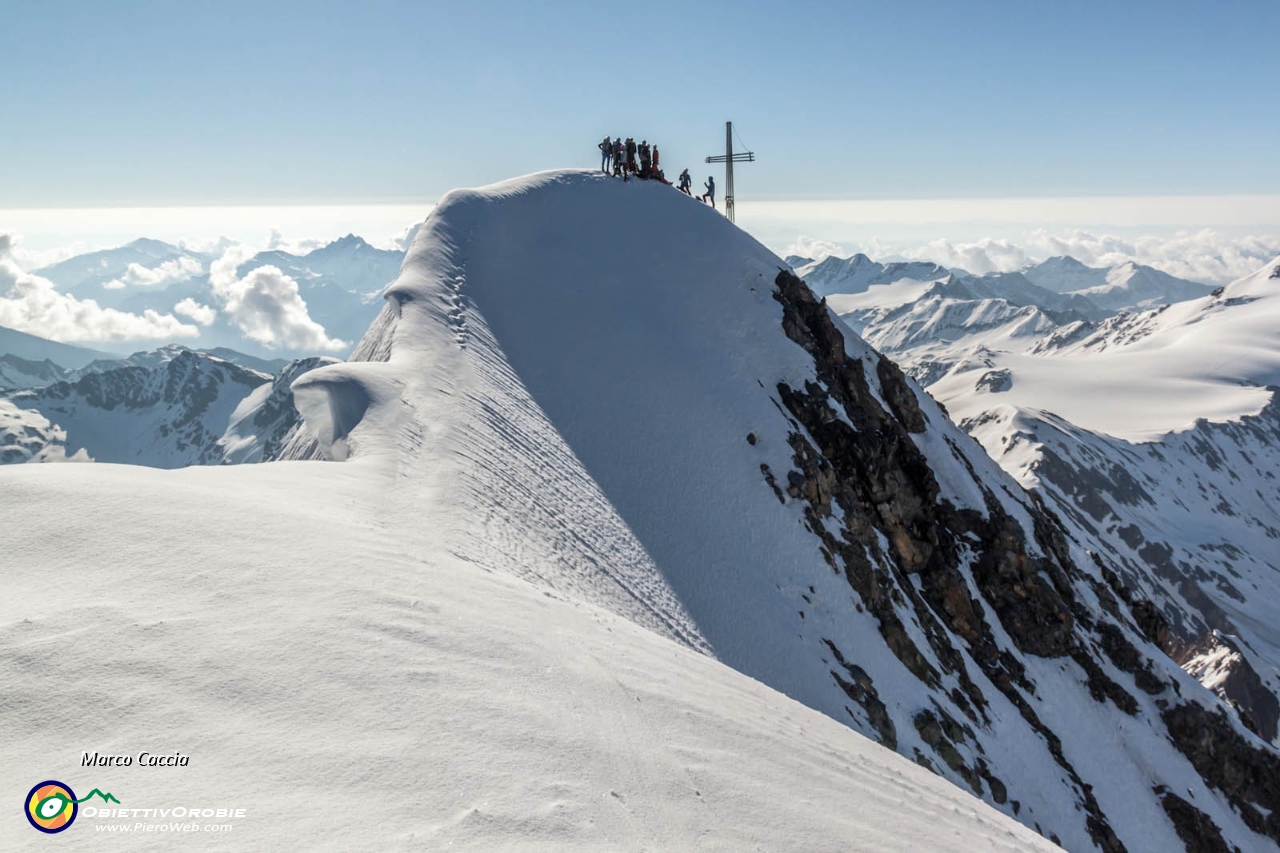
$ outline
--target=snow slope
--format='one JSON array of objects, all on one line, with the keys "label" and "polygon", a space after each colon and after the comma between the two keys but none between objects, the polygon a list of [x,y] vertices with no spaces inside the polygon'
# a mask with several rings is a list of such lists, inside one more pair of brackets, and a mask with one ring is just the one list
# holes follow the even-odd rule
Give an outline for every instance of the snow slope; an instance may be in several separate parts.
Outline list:
[{"label": "snow slope", "polygon": [[[66,448],[66,431],[36,411],[20,409],[7,400],[0,398],[0,465],[33,462],[52,462],[67,461]],[[92,461],[82,448],[72,457],[70,461]]]},{"label": "snow slope", "polygon": [[38,387],[58,381],[65,376],[66,371],[58,365],[47,359],[39,361],[32,361],[9,354],[0,355],[0,389]]},{"label": "snow slope", "polygon": [[[56,841],[95,850],[448,850],[915,851],[1049,851],[1055,847],[942,779],[715,661],[603,610],[451,555],[434,522],[406,512],[394,470],[375,457],[346,465],[295,463],[161,471],[130,466],[37,466],[94,469],[67,477],[20,465],[0,471],[0,507],[12,556],[0,584],[0,729],[8,733],[0,758],[0,785],[11,804],[42,778],[60,778],[82,795],[95,786],[133,808],[238,807],[248,810],[228,834],[111,834],[95,828],[122,822],[83,815]],[[191,763],[181,768],[82,768],[79,755],[83,751],[183,753]],[[47,850],[52,840],[30,829],[16,807],[0,812],[0,851]],[[48,595],[51,574],[76,595]],[[30,721],[57,722],[57,739]]]},{"label": "snow slope", "polygon": [[1058,293],[1074,293],[1086,297],[1103,309],[1112,310],[1150,308],[1205,296],[1212,290],[1211,286],[1178,278],[1151,267],[1129,262],[1106,268],[1090,268],[1073,258],[1059,256],[1023,270],[1023,275],[1035,284]]},{"label": "snow slope", "polygon": [[1277,557],[1280,526],[1280,489],[1275,476],[1280,467],[1280,401],[1273,400],[1260,414],[1225,423],[1199,422],[1193,429],[1137,444],[1085,430],[1051,414],[1001,406],[962,424],[1022,483],[1037,490],[1063,521],[1072,536],[1095,554],[1096,558],[1161,608],[1170,625],[1169,648],[1194,675],[1244,709],[1258,733],[1276,743],[1280,725],[1280,567]]},{"label": "snow slope", "polygon": [[[1025,409],[1048,410],[1084,428],[1131,440],[1155,440],[1169,431],[1189,429],[1199,418],[1222,422],[1260,412],[1272,397],[1267,387],[1280,383],[1280,257],[1254,274],[1201,298],[1137,314],[1122,314],[1098,325],[1081,324],[1029,351],[998,351],[982,365],[1007,370],[1014,376],[1013,389],[999,402]],[[974,418],[990,406],[981,394],[971,393],[981,374],[963,365],[929,388],[958,418]]]}]

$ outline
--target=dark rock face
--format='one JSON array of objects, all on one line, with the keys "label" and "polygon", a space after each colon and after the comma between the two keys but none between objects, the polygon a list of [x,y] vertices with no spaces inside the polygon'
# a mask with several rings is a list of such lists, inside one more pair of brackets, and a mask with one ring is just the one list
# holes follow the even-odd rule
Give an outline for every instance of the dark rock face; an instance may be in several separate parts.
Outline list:
[{"label": "dark rock face", "polygon": [[896,728],[876,690],[869,675],[861,667],[846,661],[837,647],[829,641],[824,641],[835,657],[844,674],[832,669],[832,676],[849,697],[853,701],[865,709],[869,721],[879,736],[880,742],[892,750],[897,748]]},{"label": "dark rock face", "polygon": [[[1275,645],[1258,627],[1274,622],[1274,609],[1267,603],[1276,600],[1277,544],[1280,540],[1280,482],[1274,470],[1280,454],[1280,388],[1269,388],[1273,398],[1259,413],[1223,423],[1199,422],[1191,429],[1142,445],[1087,431],[1046,413],[1024,413],[1016,431],[1003,437],[1000,451],[1036,458],[1024,471],[1038,480],[1036,493],[1060,515],[1076,540],[1096,555],[1095,562],[1121,586],[1141,592],[1130,604],[1134,620],[1156,644],[1183,664],[1195,655],[1187,649],[1216,633],[1239,638],[1241,658],[1222,685],[1212,687],[1238,714],[1241,721],[1274,743],[1280,733],[1280,692]],[[987,426],[991,412],[962,425],[965,429]]]},{"label": "dark rock face", "polygon": [[[777,278],[775,297],[784,307],[783,327],[790,338],[814,356],[818,379],[797,390],[781,383],[776,391],[799,428],[790,437],[796,469],[787,493],[806,502],[807,527],[823,541],[824,553],[877,618],[886,645],[919,680],[936,688],[943,678],[916,645],[899,616],[898,607],[909,605],[926,629],[932,653],[962,685],[956,702],[973,723],[985,724],[988,701],[976,685],[950,635],[963,637],[984,674],[1044,737],[1057,761],[1075,781],[1095,844],[1107,851],[1124,850],[1087,786],[1066,759],[1055,736],[1041,722],[1022,691],[1035,692],[1015,656],[1000,648],[988,619],[991,612],[1022,652],[1048,657],[1070,656],[1085,666],[1091,691],[1099,701],[1111,700],[1131,714],[1134,700],[1098,668],[1073,638],[1073,599],[1063,566],[1054,564],[1064,546],[1047,540],[1049,558],[1030,557],[1023,529],[994,495],[987,494],[987,516],[938,500],[939,488],[929,464],[909,436],[926,428],[925,417],[898,367],[880,356],[875,367],[888,412],[871,391],[861,364],[846,355],[844,337],[821,302],[794,276],[783,271]],[[941,760],[981,794],[981,778],[992,775],[982,761],[967,766],[954,745],[964,729],[950,725],[952,737],[944,737],[939,715],[931,712],[916,717],[916,728]],[[979,551],[972,573],[984,600],[975,599],[959,569],[961,548]],[[837,531],[826,525],[835,503],[844,523]],[[848,694],[866,708],[863,695]],[[837,405],[849,421],[835,417]],[[1002,797],[1008,796],[1003,783],[997,783]]]},{"label": "dark rock face", "polygon": [[[216,463],[222,458],[217,446],[234,402],[268,380],[264,376],[233,364],[192,351],[184,351],[154,368],[132,365],[102,372],[89,372],[74,382],[62,381],[41,389],[16,393],[9,398],[19,408],[35,410],[67,430],[66,446],[69,454],[84,446],[97,461],[152,464],[164,467]],[[72,428],[78,412],[87,408],[105,413],[136,414],[146,433],[132,437],[129,445],[113,437],[106,445],[110,452],[99,451],[93,429],[86,427]],[[155,448],[163,448],[155,458],[147,455]]]},{"label": "dark rock face", "polygon": [[1168,709],[1161,715],[1171,738],[1208,784],[1224,793],[1251,829],[1280,843],[1280,757],[1251,743],[1236,731],[1221,708],[1211,711],[1198,703],[1186,702]]},{"label": "dark rock face", "polygon": [[1187,846],[1187,853],[1240,853],[1239,848],[1228,844],[1222,836],[1220,829],[1214,821],[1186,800],[1169,791],[1162,786],[1158,786],[1155,791],[1160,797],[1161,805],[1173,823],[1180,837]]},{"label": "dark rock face", "polygon": [[989,393],[1002,393],[1011,390],[1013,386],[1013,377],[1009,370],[988,370],[976,382],[975,389]]},{"label": "dark rock face", "polygon": [[[817,538],[823,558],[857,595],[858,608],[872,614],[888,651],[937,698],[905,720],[929,753],[915,749],[916,762],[963,782],[977,794],[1020,813],[1019,795],[986,759],[979,731],[992,728],[992,688],[1014,707],[1070,782],[1089,837],[1101,851],[1126,850],[1112,826],[1126,815],[1104,813],[1090,785],[1067,758],[1061,738],[1036,714],[1037,686],[1024,662],[1037,658],[1066,660],[1083,674],[1081,686],[1095,701],[1131,717],[1140,714],[1140,697],[1156,697],[1173,745],[1192,762],[1207,785],[1221,792],[1257,833],[1275,835],[1268,823],[1280,804],[1265,780],[1277,757],[1249,743],[1227,720],[1194,703],[1173,704],[1181,690],[1170,675],[1171,628],[1152,601],[1134,594],[1103,561],[1092,575],[1075,564],[1061,522],[1036,495],[997,494],[998,485],[982,482],[954,440],[945,438],[953,455],[967,465],[983,497],[985,511],[958,507],[945,497],[919,441],[939,441],[919,398],[895,364],[873,352],[859,358],[848,355],[843,334],[824,305],[797,277],[783,270],[774,281],[787,336],[813,357],[816,378],[796,385],[778,383],[776,401],[790,423],[791,470],[784,473],[761,466],[765,481],[782,504],[800,503],[805,527]],[[835,660],[830,673],[883,744],[903,750],[904,720],[895,724],[891,689],[873,682],[850,649],[825,641]],[[1188,850],[1229,850],[1215,821],[1188,802],[1158,790],[1157,797]],[[1089,518],[1105,517],[1112,503],[1150,503],[1143,485],[1121,468],[1093,481],[1076,481]]]},{"label": "dark rock face", "polygon": [[1198,671],[1201,662],[1210,657],[1216,658],[1215,671],[1216,692],[1235,710],[1246,727],[1268,742],[1275,740],[1280,719],[1280,700],[1268,689],[1239,646],[1225,635],[1210,633],[1189,643],[1178,643],[1172,651],[1172,655],[1177,662],[1198,678],[1203,674]]}]

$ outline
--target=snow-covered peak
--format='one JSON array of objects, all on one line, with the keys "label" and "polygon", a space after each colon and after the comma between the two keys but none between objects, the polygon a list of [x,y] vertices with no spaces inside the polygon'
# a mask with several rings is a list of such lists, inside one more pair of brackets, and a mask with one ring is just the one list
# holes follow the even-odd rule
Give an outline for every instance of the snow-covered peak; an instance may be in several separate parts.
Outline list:
[{"label": "snow-covered peak", "polygon": [[1280,295],[1280,255],[1251,274],[1227,285],[1216,294],[1218,301],[1225,301],[1245,299],[1265,299]]},{"label": "snow-covered peak", "polygon": [[944,278],[949,274],[948,270],[931,262],[895,262],[884,264],[874,261],[864,254],[858,253],[847,259],[831,256],[819,261],[808,263],[795,268],[796,274],[806,281],[814,292],[824,296],[839,294],[860,294],[875,286],[892,286],[897,284],[930,282]]},{"label": "snow-covered peak", "polygon": [[[1031,351],[1001,353],[998,364],[1026,381],[1016,382],[1007,402],[1025,408],[1053,411],[1080,426],[1130,440],[1146,441],[1192,427],[1201,418],[1220,423],[1260,412],[1272,398],[1272,388],[1280,385],[1280,280],[1271,277],[1280,259],[1209,295],[1134,314],[1121,313],[1102,322],[1064,327]],[[960,419],[976,417],[985,408],[981,399],[969,393],[975,377],[956,372],[930,388]]]},{"label": "snow-covered peak", "polygon": [[1097,269],[1089,267],[1073,257],[1067,256],[1055,256],[1023,270],[1023,274],[1035,284],[1057,292],[1069,292],[1086,289],[1105,283],[1105,269]]},{"label": "snow-covered peak", "polygon": [[322,256],[326,254],[344,252],[349,253],[374,248],[362,238],[350,232],[345,236],[313,250],[306,255],[307,257],[314,256],[318,254]]},{"label": "snow-covered peak", "polygon": [[447,195],[420,229],[384,309],[348,362],[311,370],[291,387],[311,430],[351,470],[385,475],[383,529],[441,531],[454,557],[599,607],[721,661],[937,771],[1071,849],[1161,851],[1220,834],[1243,847],[1259,845],[1252,822],[1280,808],[1280,796],[1241,787],[1203,768],[1221,753],[1259,773],[1280,772],[1280,763],[1163,652],[1135,616],[1140,603],[1098,574],[1055,522],[891,363],[853,334],[768,250],[706,206],[659,184],[617,181],[593,172],[559,170]]},{"label": "snow-covered peak", "polygon": [[1069,256],[1057,256],[1023,270],[1025,277],[1040,287],[1059,293],[1083,295],[1101,308],[1113,311],[1140,309],[1179,302],[1203,296],[1212,290],[1211,286],[1182,279],[1130,260],[1111,267],[1090,267]]}]

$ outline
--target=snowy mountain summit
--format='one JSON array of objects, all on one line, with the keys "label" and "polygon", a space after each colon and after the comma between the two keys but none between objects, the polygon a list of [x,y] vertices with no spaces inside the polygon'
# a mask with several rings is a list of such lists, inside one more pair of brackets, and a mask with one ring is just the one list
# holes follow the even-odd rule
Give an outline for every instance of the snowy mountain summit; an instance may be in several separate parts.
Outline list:
[{"label": "snowy mountain summit", "polygon": [[[378,316],[348,362],[298,365],[233,401],[208,396],[230,427],[214,443],[228,461],[283,457],[283,462],[160,470],[124,465],[0,465],[0,515],[20,533],[0,612],[0,729],[18,733],[0,754],[0,778],[56,778],[116,792],[125,806],[251,800],[253,820],[235,826],[240,846],[314,849],[960,851],[1212,851],[1271,849],[1280,838],[1280,758],[1225,701],[1177,666],[1166,652],[1169,628],[1153,605],[1103,566],[890,361],[862,341],[782,261],[710,208],[655,182],[619,182],[592,172],[558,170],[446,196],[422,225]],[[121,752],[151,747],[160,734],[201,762],[201,773],[173,776],[97,767],[91,783],[79,767],[81,743]],[[38,397],[82,412],[98,383],[132,382],[149,413],[154,371],[235,374],[228,363],[181,353],[161,367],[134,366]],[[44,410],[0,411],[13,435],[59,438]],[[61,750],[27,719],[65,720]],[[1203,651],[1204,669],[1225,668],[1234,647]],[[14,456],[45,452],[23,438]],[[71,594],[48,595],[50,576]],[[304,423],[290,424],[289,395]]]},{"label": "snowy mountain summit", "polygon": [[1176,665],[1163,646],[1169,630],[1156,611],[1066,535],[1058,520],[1002,470],[892,363],[861,341],[773,254],[711,210],[661,185],[618,182],[593,173],[561,170],[446,195],[421,228],[381,313],[348,362],[310,370],[291,386],[307,426],[286,443],[295,459],[322,454],[389,477],[385,523],[397,530],[436,530],[454,556],[612,613],[713,658],[897,751],[1070,850],[1138,851],[1263,849],[1280,841],[1280,757],[1216,697]]}]

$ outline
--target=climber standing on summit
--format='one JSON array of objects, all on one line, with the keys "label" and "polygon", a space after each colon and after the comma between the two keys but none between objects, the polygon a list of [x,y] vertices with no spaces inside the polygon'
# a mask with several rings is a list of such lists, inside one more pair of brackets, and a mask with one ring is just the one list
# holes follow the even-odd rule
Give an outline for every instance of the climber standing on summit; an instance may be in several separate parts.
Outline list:
[{"label": "climber standing on summit", "polygon": [[602,142],[598,144],[602,157],[601,171],[607,175],[610,171],[610,163],[612,159],[613,147],[610,137],[606,136]]},{"label": "climber standing on summit", "polygon": [[709,201],[714,210],[715,206],[715,185],[713,176],[709,176],[707,181],[704,185],[706,193],[699,197],[704,201]]}]

